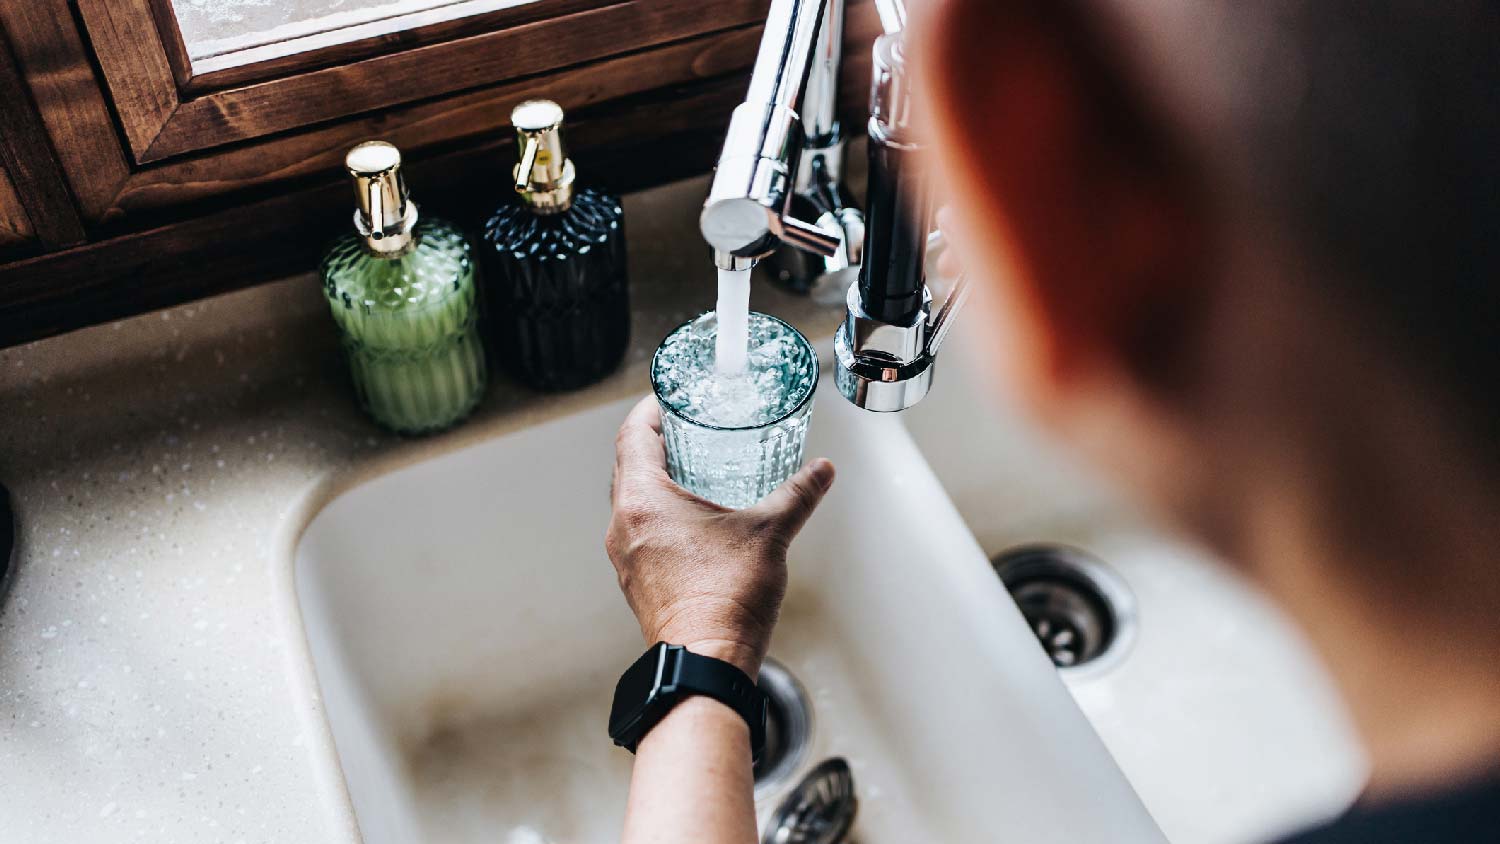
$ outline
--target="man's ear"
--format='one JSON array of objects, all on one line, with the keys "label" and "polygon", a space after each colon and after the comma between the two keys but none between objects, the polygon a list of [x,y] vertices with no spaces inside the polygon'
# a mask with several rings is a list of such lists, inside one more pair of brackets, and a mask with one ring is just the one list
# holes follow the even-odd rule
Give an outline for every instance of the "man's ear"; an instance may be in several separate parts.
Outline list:
[{"label": "man's ear", "polygon": [[1027,377],[1045,381],[1036,387],[1056,389],[1102,365],[1136,378],[1172,377],[1163,367],[1195,293],[1202,289],[1208,225],[1193,168],[1172,147],[1141,93],[1132,89],[1098,31],[1081,18],[1076,4],[1042,0],[935,0],[913,30],[935,156],[946,176],[939,201],[953,206],[969,242],[960,255],[987,265],[968,268],[978,280],[1000,284],[998,297],[1027,336]]}]

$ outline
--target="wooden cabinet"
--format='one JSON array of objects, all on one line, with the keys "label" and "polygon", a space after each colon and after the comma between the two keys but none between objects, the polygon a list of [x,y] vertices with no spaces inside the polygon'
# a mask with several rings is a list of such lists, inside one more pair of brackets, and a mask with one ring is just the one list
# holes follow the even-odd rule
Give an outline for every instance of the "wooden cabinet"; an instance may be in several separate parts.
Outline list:
[{"label": "wooden cabinet", "polygon": [[[468,220],[502,194],[514,154],[507,124],[510,106],[527,97],[550,96],[569,110],[569,138],[575,155],[594,180],[623,191],[708,169],[730,111],[742,97],[769,0],[538,0],[523,4],[455,0],[475,11],[439,20],[361,29],[357,37],[310,34],[204,60],[190,57],[169,0],[28,0],[0,3],[0,167],[0,305],[0,346],[312,268],[322,244],[347,221],[349,204],[339,165],[345,148],[369,137],[385,138],[407,150],[413,189],[427,205]],[[869,1],[851,3],[842,97],[857,129],[868,84],[869,46],[878,25]]]},{"label": "wooden cabinet", "polygon": [[0,256],[10,252],[17,253],[34,242],[35,234],[25,210],[6,169],[0,166]]}]

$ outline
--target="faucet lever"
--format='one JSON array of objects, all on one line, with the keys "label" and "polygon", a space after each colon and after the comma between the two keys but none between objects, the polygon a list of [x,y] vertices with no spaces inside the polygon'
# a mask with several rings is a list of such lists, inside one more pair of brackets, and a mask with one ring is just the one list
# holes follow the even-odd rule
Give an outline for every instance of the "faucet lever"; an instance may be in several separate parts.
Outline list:
[{"label": "faucet lever", "polygon": [[831,257],[837,254],[843,244],[843,240],[838,234],[833,234],[818,226],[790,216],[786,216],[781,219],[782,228],[781,240],[805,251],[824,257]]},{"label": "faucet lever", "polygon": [[[932,321],[925,352],[928,357],[935,358],[951,330],[954,319],[967,301],[970,290],[970,286],[967,274],[961,272],[955,279],[945,299],[936,316]],[[946,248],[946,244],[942,231],[935,231],[928,238],[929,250]]]}]

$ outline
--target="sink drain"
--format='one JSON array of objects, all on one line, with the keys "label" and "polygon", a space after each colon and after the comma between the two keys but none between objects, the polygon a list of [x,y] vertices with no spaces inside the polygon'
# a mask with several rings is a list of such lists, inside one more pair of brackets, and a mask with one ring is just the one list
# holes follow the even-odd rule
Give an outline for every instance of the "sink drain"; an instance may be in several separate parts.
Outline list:
[{"label": "sink drain", "polygon": [[841,844],[846,841],[858,809],[852,773],[846,759],[834,757],[825,760],[813,769],[784,800],[770,820],[761,844]]},{"label": "sink drain", "polygon": [[755,789],[759,794],[770,791],[789,779],[805,760],[810,744],[812,726],[810,705],[806,692],[785,666],[768,657],[763,663],[756,683],[768,697],[766,740],[765,749],[754,767]]},{"label": "sink drain", "polygon": [[1003,552],[991,562],[1050,659],[1063,671],[1087,666],[1096,670],[1124,652],[1133,636],[1136,622],[1133,598],[1124,582],[1108,567],[1083,551],[1058,545],[1031,545]]}]

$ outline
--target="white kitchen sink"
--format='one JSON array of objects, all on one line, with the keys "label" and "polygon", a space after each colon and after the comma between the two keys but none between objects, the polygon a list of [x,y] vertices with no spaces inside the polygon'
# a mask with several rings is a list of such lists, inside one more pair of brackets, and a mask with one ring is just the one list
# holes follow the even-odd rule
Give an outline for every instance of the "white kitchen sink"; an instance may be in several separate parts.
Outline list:
[{"label": "white kitchen sink", "polygon": [[1291,625],[1251,588],[1205,554],[1154,530],[1097,480],[1071,462],[1018,412],[996,398],[998,385],[985,372],[970,332],[978,329],[960,320],[939,364],[931,394],[901,417],[987,556],[1030,543],[1057,543],[1087,551],[1117,573],[1133,596],[1138,624],[1128,651],[1103,658],[1103,667],[1064,671],[1064,681],[1169,839],[1177,844],[1252,844],[1341,813],[1356,797],[1366,777],[1366,763],[1327,678]]},{"label": "white kitchen sink", "polygon": [[[340,494],[310,522],[295,552],[300,606],[346,784],[365,842],[589,843],[617,841],[631,758],[610,744],[604,727],[614,680],[644,647],[602,551],[613,436],[629,402],[603,406],[398,469]],[[987,556],[917,450],[900,419],[867,414],[848,406],[824,380],[811,430],[809,454],[830,456],[839,466],[839,482],[792,550],[790,591],[772,650],[808,691],[813,711],[812,745],[802,770],[829,756],[845,756],[852,765],[860,806],[855,838],[863,844],[1162,842],[1161,833],[988,567]],[[758,794],[763,819],[790,784]]]}]

